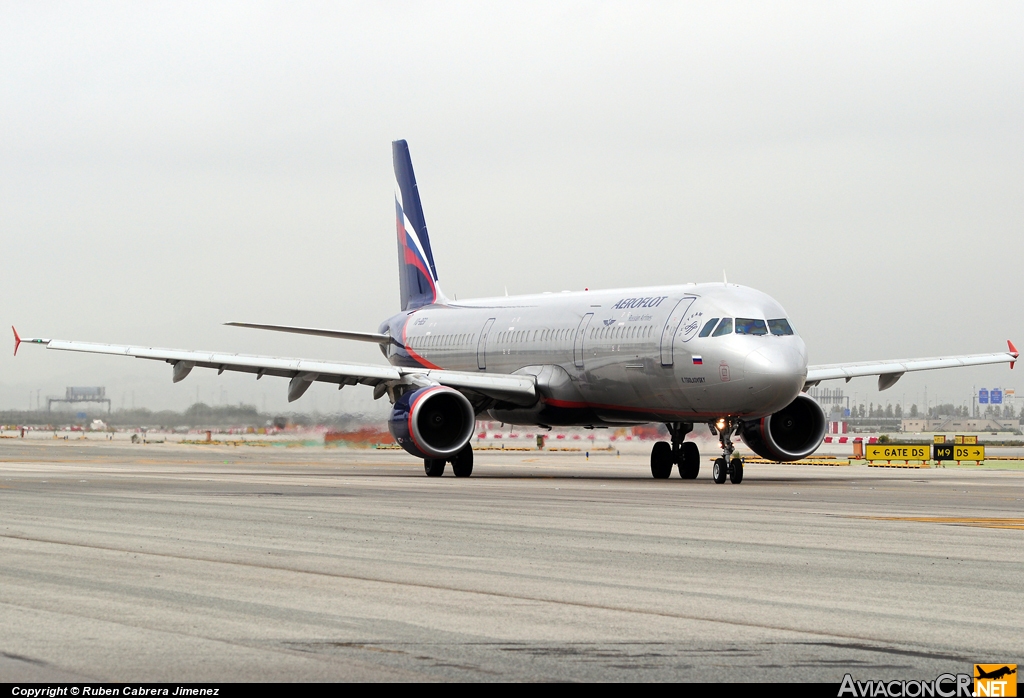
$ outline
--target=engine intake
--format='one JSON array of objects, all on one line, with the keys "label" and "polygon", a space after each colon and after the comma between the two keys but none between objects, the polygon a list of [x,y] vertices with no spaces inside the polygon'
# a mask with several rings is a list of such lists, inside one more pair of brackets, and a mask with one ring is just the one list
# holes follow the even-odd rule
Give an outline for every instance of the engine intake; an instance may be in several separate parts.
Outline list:
[{"label": "engine intake", "polygon": [[472,437],[475,430],[476,417],[474,408],[466,397],[456,390],[442,386],[432,386],[405,393],[394,404],[389,420],[389,430],[399,444],[409,453],[420,458],[447,459],[459,453]]},{"label": "engine intake", "polygon": [[766,459],[784,462],[798,460],[812,454],[823,441],[827,427],[825,414],[816,401],[804,394],[800,394],[794,401],[780,411],[761,419],[742,422],[740,434],[744,442],[757,454]]}]

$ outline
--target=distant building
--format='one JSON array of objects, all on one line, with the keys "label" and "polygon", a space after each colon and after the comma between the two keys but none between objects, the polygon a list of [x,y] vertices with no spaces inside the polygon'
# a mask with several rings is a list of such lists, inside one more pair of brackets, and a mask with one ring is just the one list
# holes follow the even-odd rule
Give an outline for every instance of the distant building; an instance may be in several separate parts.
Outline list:
[{"label": "distant building", "polygon": [[951,417],[937,419],[902,419],[902,431],[906,433],[940,432],[1019,432],[1021,427],[1020,421],[1016,419],[955,418]]}]

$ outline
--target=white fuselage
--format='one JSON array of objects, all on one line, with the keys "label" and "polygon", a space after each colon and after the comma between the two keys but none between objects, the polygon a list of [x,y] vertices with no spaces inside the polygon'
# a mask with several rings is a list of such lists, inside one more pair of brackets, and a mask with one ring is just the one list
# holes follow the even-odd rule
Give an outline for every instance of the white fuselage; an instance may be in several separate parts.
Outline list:
[{"label": "white fuselage", "polygon": [[[427,366],[453,370],[536,375],[541,404],[527,409],[494,409],[491,415],[511,423],[600,425],[652,422],[697,422],[723,417],[757,418],[776,412],[792,402],[803,387],[807,370],[806,347],[799,335],[764,332],[768,322],[787,318],[785,311],[771,297],[752,289],[723,282],[633,289],[620,289],[479,299],[426,306],[396,316],[383,325],[398,342],[387,351],[392,364]],[[705,329],[713,318],[747,321],[748,333],[737,333],[740,323],[715,337]]]}]

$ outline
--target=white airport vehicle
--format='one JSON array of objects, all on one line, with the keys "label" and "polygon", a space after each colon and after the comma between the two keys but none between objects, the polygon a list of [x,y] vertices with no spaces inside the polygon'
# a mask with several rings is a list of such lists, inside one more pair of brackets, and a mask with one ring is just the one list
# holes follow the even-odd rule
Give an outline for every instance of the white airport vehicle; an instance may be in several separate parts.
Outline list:
[{"label": "white airport vehicle", "polygon": [[696,424],[705,423],[719,436],[722,454],[714,463],[713,478],[718,483],[743,481],[743,459],[734,456],[733,437],[737,433],[754,452],[773,461],[794,461],[814,453],[824,438],[827,420],[820,406],[803,392],[820,381],[877,375],[879,390],[890,388],[905,372],[1000,363],[1014,364],[1019,354],[1010,341],[1006,352],[959,356],[808,366],[806,347],[781,305],[762,291],[724,282],[451,301],[441,290],[406,141],[393,142],[401,309],[371,333],[249,323],[227,323],[235,326],[377,343],[389,365],[371,365],[19,337],[15,329],[15,353],[22,342],[58,350],[109,354],[164,361],[172,366],[172,381],[181,381],[196,367],[289,378],[288,400],[297,400],[313,382],[372,386],[375,399],[387,395],[393,406],[388,426],[398,442],[409,453],[423,460],[427,476],[440,476],[449,462],[456,476],[469,476],[473,469],[472,437],[478,415],[520,425],[605,427],[661,422],[667,426],[672,442],[656,442],[650,456],[653,477],[668,478],[675,464],[682,479],[697,478],[701,460],[696,444],[684,439]]}]

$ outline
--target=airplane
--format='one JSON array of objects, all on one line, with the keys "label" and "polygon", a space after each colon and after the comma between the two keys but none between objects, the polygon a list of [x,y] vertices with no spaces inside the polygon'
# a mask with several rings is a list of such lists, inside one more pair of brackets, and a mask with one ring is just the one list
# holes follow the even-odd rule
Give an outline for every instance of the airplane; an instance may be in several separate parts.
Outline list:
[{"label": "airplane", "polygon": [[772,461],[791,462],[811,455],[823,441],[827,422],[822,408],[804,391],[824,380],[877,375],[879,391],[892,387],[905,372],[1015,362],[1019,354],[1011,341],[1006,352],[957,356],[807,366],[807,349],[782,306],[770,296],[751,288],[724,282],[453,300],[442,293],[407,142],[399,139],[391,144],[397,187],[395,196],[401,311],[382,322],[375,333],[239,322],[225,323],[232,326],[376,343],[387,360],[386,366],[20,337],[14,327],[15,355],[20,343],[41,344],[50,349],[124,356],[163,361],[172,366],[172,382],[180,382],[196,367],[288,378],[287,400],[298,400],[313,382],[372,386],[374,400],[386,395],[392,405],[388,428],[400,446],[423,462],[426,476],[439,477],[449,462],[456,477],[469,477],[473,471],[472,437],[481,414],[504,423],[550,428],[555,426],[612,427],[664,423],[672,440],[655,442],[651,452],[651,475],[667,479],[676,465],[681,479],[695,479],[701,470],[698,446],[684,438],[700,423],[718,435],[722,455],[714,461],[712,476],[716,483],[743,481],[743,460],[733,451],[737,434],[754,453]]},{"label": "airplane", "polygon": [[976,666],[978,675],[973,678],[979,679],[992,679],[997,680],[1009,675],[1016,673],[1016,668],[1012,669],[1008,666],[1004,666],[991,672],[987,672]]}]

